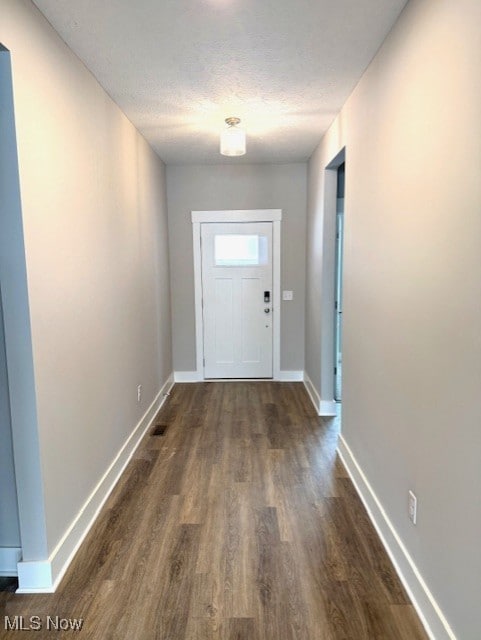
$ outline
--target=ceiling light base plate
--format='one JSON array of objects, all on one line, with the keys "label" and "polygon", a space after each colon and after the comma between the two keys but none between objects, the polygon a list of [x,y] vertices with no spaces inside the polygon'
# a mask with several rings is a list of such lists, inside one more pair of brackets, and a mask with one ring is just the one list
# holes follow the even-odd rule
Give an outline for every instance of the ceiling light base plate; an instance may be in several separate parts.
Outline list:
[{"label": "ceiling light base plate", "polygon": [[229,117],[225,119],[226,124],[229,126],[235,126],[239,124],[241,120],[237,117]]}]

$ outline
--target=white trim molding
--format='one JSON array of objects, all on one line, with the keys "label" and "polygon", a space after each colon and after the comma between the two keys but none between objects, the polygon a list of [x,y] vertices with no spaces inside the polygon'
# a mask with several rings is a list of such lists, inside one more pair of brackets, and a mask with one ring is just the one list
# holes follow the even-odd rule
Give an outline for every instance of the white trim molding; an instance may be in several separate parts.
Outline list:
[{"label": "white trim molding", "polygon": [[308,374],[304,371],[304,385],[314,407],[318,415],[320,415],[320,410],[321,400],[319,395]]},{"label": "white trim molding", "polygon": [[281,370],[277,379],[278,381],[287,382],[304,382],[304,371],[292,370],[293,371],[287,370]]},{"label": "white trim molding", "polygon": [[97,518],[102,507],[117,483],[156,415],[168,396],[174,384],[174,377],[172,373],[166,381],[141,419],[123,445],[89,497],[84,504],[58,544],[47,560],[37,561],[18,561],[18,569],[19,587],[16,593],[51,593],[55,591],[80,546]]},{"label": "white trim molding", "polygon": [[334,417],[338,415],[338,404],[333,400],[321,400],[319,411],[319,415],[323,417]]},{"label": "white trim molding", "polygon": [[22,552],[21,548],[15,547],[0,547],[0,576],[10,577],[17,576],[18,572],[17,563],[21,560]]},{"label": "white trim molding", "polygon": [[282,212],[278,210],[279,218],[273,220],[273,301],[272,305],[273,319],[273,377],[276,381],[280,379],[280,366],[281,330],[281,220]]},{"label": "white trim molding", "polygon": [[49,559],[44,561],[22,561],[18,563],[18,577],[19,587],[16,592],[20,594],[37,593],[53,593],[55,590],[62,576],[61,575],[56,584],[52,572],[52,563]]},{"label": "white trim molding", "polygon": [[350,448],[341,434],[338,446],[338,452],[356,490],[365,507],[369,517],[395,568],[431,640],[456,640],[456,637],[449,624],[405,546]]},{"label": "white trim molding", "polygon": [[196,371],[176,371],[174,374],[174,379],[176,383],[187,383],[202,382],[204,377]]},{"label": "white trim molding", "polygon": [[282,209],[267,209],[263,210],[234,210],[212,211],[191,211],[193,235],[194,281],[195,303],[196,364],[196,380],[181,380],[187,382],[204,381],[204,347],[202,301],[202,274],[201,267],[202,263],[201,248],[201,224],[206,223],[272,222],[273,236],[273,371],[273,380],[281,380],[280,358],[281,330],[280,326],[281,316],[281,305],[280,301],[281,293],[281,231]]},{"label": "white trim molding", "polygon": [[195,373],[198,380],[203,380],[204,376],[204,372],[203,325],[202,295],[202,275],[201,266],[202,262],[201,249],[201,224],[193,221],[193,247],[194,269],[195,316],[196,352],[196,369]]},{"label": "white trim molding", "polygon": [[304,372],[303,382],[309,396],[318,415],[324,417],[333,417],[337,416],[338,406],[334,400],[322,400],[317,390],[311,380],[308,374]]},{"label": "white trim molding", "polygon": [[211,211],[192,211],[191,214],[192,223],[206,223],[239,222],[273,222],[282,220],[282,210],[278,209],[264,209],[260,210],[233,210]]}]

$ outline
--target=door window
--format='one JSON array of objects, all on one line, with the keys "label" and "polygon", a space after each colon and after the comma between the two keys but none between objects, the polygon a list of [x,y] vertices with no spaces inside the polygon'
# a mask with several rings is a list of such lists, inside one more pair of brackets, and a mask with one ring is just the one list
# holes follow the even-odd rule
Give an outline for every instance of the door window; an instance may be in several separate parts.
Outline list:
[{"label": "door window", "polygon": [[217,234],[214,240],[214,262],[215,266],[256,266],[268,264],[268,246],[267,237],[262,235]]}]

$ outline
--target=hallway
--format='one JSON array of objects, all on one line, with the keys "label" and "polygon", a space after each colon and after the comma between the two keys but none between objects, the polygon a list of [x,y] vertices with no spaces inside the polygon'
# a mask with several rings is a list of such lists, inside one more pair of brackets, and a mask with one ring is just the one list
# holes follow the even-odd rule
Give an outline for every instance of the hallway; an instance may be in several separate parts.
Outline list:
[{"label": "hallway", "polygon": [[[44,626],[48,615],[84,619],[82,631],[66,635],[92,639],[227,640],[419,640],[427,638],[403,589],[336,454],[337,421],[318,418],[301,383],[225,383],[177,384],[155,421],[163,435],[153,435],[155,425],[146,436],[55,594],[29,596],[0,593],[0,611],[12,620],[14,616],[39,616]],[[23,633],[1,630],[0,638],[17,637]],[[45,630],[34,637],[52,637]]]}]

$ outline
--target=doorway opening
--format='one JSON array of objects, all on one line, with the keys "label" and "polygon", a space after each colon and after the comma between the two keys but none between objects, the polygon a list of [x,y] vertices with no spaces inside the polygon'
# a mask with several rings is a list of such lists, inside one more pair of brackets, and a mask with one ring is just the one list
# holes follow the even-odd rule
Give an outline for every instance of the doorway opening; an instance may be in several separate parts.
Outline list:
[{"label": "doorway opening", "polygon": [[48,558],[41,463],[40,455],[28,292],[26,259],[24,243],[17,144],[14,111],[14,94],[10,52],[0,43],[0,130],[3,134],[0,150],[0,269],[2,327],[0,365],[0,392],[2,432],[0,439],[2,449],[0,483],[0,576],[19,576],[19,587],[28,589],[37,577],[30,558]]},{"label": "doorway opening", "polygon": [[345,180],[345,161],[337,169],[336,219],[335,267],[335,290],[334,313],[335,313],[334,324],[334,398],[336,402],[340,403],[342,398],[342,319],[343,307],[342,303],[343,263],[344,210]]},{"label": "doorway opening", "polygon": [[0,150],[0,190],[2,197],[0,204],[0,444],[0,578],[17,576],[17,563],[21,555],[21,541],[19,521],[17,486],[14,457],[10,398],[11,392],[7,362],[7,346],[5,324],[4,301],[8,299],[9,287],[8,276],[13,271],[9,253],[12,249],[12,233],[8,223],[16,204],[15,183],[10,173],[15,163],[15,153],[16,147],[11,140],[13,117],[13,102],[11,98],[11,68],[9,52],[0,43],[0,128],[2,132],[2,144]]},{"label": "doorway opening", "polygon": [[280,240],[282,211],[277,209],[255,210],[192,211],[193,234],[196,341],[196,370],[190,380],[243,379],[280,379]]},{"label": "doorway opening", "polygon": [[321,328],[321,362],[320,409],[321,415],[340,416],[340,405],[342,394],[342,377],[344,367],[343,358],[343,237],[345,233],[344,198],[347,153],[346,148],[342,148],[325,167],[323,200],[324,210],[322,245]]},{"label": "doorway opening", "polygon": [[204,341],[204,375],[205,379],[238,378],[272,378],[273,373],[272,352],[272,222],[237,223],[201,223],[202,275],[202,298]]}]

